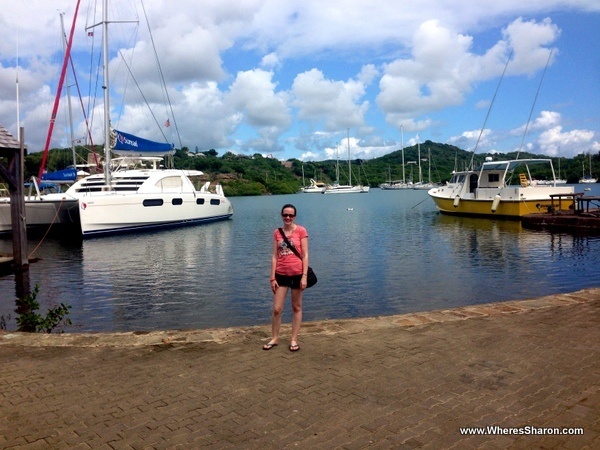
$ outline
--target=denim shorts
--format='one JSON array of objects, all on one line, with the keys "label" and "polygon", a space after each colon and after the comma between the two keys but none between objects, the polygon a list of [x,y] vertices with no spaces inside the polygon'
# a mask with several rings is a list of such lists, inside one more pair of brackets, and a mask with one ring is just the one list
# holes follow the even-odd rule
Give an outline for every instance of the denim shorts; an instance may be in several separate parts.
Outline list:
[{"label": "denim shorts", "polygon": [[288,287],[294,289],[301,289],[301,282],[302,274],[294,275],[290,276],[278,274],[276,272],[275,277],[278,285]]}]

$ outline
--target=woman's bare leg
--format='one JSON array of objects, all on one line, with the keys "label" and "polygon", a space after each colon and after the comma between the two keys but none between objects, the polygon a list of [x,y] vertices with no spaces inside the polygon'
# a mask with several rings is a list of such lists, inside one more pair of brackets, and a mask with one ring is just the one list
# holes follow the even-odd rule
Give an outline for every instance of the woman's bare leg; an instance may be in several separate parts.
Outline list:
[{"label": "woman's bare leg", "polygon": [[279,286],[276,290],[274,294],[273,300],[272,323],[272,338],[270,343],[277,343],[278,341],[282,318],[282,313],[284,305],[285,298],[288,291],[288,287],[284,286]]},{"label": "woman's bare leg", "polygon": [[301,324],[302,320],[302,299],[303,291],[300,289],[292,289],[292,308],[293,312],[292,323],[292,329],[291,344],[297,344],[298,337]]}]

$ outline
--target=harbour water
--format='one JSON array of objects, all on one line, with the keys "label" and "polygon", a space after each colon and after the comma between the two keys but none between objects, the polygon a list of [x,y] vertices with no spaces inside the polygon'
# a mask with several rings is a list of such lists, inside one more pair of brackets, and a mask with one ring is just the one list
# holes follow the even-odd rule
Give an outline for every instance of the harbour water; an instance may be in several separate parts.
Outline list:
[{"label": "harbour water", "polygon": [[[31,286],[39,285],[38,299],[43,309],[62,302],[72,306],[70,317],[73,323],[66,330],[75,332],[193,329],[264,324],[269,322],[272,297],[268,283],[273,230],[281,225],[280,210],[285,203],[293,203],[298,209],[297,222],[308,228],[311,264],[319,276],[319,283],[304,294],[304,321],[396,314],[534,297],[600,286],[600,237],[526,230],[516,221],[452,217],[439,214],[425,191],[383,191],[373,188],[370,193],[338,195],[303,194],[255,197],[233,197],[234,215],[232,220],[205,225],[159,232],[101,238],[75,242],[52,238],[29,240],[29,250],[38,261],[30,265],[29,276]],[[16,285],[14,274],[2,274],[0,278],[0,314],[9,330],[14,328]],[[1,239],[0,254],[12,253],[12,244],[9,239]],[[600,195],[600,184],[595,184],[587,195]],[[284,320],[290,321],[290,307],[287,303]]]}]

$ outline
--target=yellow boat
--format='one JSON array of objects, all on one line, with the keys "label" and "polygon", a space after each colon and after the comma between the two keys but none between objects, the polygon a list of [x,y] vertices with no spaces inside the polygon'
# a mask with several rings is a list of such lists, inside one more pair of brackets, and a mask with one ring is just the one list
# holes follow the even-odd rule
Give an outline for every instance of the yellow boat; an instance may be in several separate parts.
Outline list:
[{"label": "yellow boat", "polygon": [[[554,170],[550,159],[530,159],[493,161],[491,157],[487,157],[485,162],[478,169],[454,172],[450,181],[446,185],[430,189],[428,193],[434,201],[439,211],[446,214],[482,216],[489,217],[518,218],[527,214],[547,212],[553,206],[551,195],[571,195],[575,192],[573,186],[557,186]],[[549,166],[554,182],[550,184],[538,185],[531,175],[530,167],[543,164]],[[564,200],[560,205],[564,210],[573,204]],[[555,199],[553,208],[557,208],[558,203]]]}]

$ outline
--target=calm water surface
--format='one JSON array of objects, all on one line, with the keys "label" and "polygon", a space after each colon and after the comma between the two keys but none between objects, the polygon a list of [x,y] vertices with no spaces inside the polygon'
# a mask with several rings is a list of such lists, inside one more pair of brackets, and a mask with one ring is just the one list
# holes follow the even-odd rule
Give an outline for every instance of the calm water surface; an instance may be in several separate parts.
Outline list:
[{"label": "calm water surface", "polygon": [[[41,260],[30,265],[30,284],[40,286],[39,300],[43,308],[62,302],[72,305],[70,331],[122,331],[201,328],[263,324],[270,321],[271,295],[269,281],[272,230],[281,225],[280,210],[284,203],[294,203],[298,209],[297,222],[308,228],[311,262],[319,277],[319,284],[304,293],[304,319],[308,321],[396,314],[540,296],[600,286],[600,238],[524,230],[519,222],[451,217],[438,214],[426,191],[381,191],[375,188],[368,194],[327,195],[311,194],[238,198],[233,196],[234,218],[228,221],[177,230],[93,239],[75,243],[46,238],[33,255]],[[0,316],[4,316],[8,329],[14,329],[15,277],[11,274],[0,276]],[[12,253],[11,240],[0,240],[0,253]],[[33,251],[41,241],[30,240],[29,251]],[[593,185],[591,194],[600,195],[600,185]],[[289,301],[284,319],[290,321]]]}]

